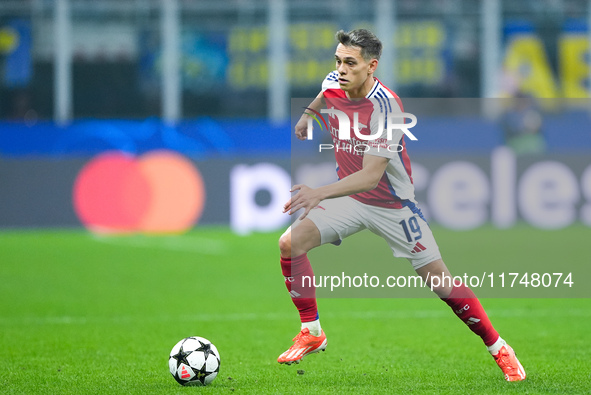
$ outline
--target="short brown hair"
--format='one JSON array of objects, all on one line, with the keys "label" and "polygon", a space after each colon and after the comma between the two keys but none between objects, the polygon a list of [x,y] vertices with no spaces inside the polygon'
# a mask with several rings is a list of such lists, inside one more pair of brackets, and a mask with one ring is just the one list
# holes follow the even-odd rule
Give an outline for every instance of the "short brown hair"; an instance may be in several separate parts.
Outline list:
[{"label": "short brown hair", "polygon": [[352,46],[361,48],[361,56],[367,61],[380,58],[382,51],[382,43],[373,33],[365,29],[357,29],[347,32],[340,30],[336,33],[336,39],[342,44],[350,47]]}]

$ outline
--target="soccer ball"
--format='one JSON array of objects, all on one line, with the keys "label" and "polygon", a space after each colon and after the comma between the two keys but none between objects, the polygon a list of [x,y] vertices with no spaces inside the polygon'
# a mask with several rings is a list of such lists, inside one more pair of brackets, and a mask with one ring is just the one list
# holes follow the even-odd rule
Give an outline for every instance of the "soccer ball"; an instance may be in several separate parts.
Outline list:
[{"label": "soccer ball", "polygon": [[183,339],[176,344],[171,350],[169,360],[169,366],[170,372],[176,381],[180,384],[186,386],[198,386],[210,384],[218,374],[220,365],[220,355],[216,347],[208,340],[204,338],[195,336]]}]

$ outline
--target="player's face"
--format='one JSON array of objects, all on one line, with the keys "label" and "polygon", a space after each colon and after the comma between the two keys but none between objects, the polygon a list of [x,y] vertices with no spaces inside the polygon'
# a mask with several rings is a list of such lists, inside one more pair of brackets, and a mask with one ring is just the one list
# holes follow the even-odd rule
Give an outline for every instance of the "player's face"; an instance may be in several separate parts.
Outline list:
[{"label": "player's face", "polygon": [[335,56],[337,70],[339,74],[339,82],[341,89],[351,93],[362,91],[365,86],[369,84],[373,85],[373,77],[368,83],[368,78],[375,70],[374,60],[367,62],[361,55],[361,48],[355,47],[345,46],[339,43],[336,49]]}]

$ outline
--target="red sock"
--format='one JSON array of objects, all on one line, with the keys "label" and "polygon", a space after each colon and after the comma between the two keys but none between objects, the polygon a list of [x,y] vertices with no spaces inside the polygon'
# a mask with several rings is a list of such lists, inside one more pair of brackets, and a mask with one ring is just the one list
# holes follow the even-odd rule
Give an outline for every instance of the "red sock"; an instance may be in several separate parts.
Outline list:
[{"label": "red sock", "polygon": [[281,257],[281,265],[283,274],[285,278],[285,283],[294,304],[297,308],[300,314],[301,322],[309,322],[318,319],[318,314],[314,282],[314,274],[309,260],[306,253],[297,257],[289,258],[285,258]]},{"label": "red sock", "polygon": [[481,337],[486,346],[490,346],[495,343],[499,336],[497,332],[492,325],[484,309],[472,290],[463,284],[455,285],[451,293],[448,298],[442,298],[452,309],[461,320],[476,334]]}]

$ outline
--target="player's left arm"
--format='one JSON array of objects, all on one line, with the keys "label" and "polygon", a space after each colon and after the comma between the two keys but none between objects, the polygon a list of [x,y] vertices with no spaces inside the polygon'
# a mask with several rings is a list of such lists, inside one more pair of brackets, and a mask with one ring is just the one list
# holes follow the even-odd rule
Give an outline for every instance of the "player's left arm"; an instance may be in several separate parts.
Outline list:
[{"label": "player's left arm", "polygon": [[368,191],[374,189],[382,178],[388,164],[389,159],[385,157],[365,154],[364,156],[362,169],[336,182],[317,188],[311,188],[302,184],[295,185],[291,192],[298,191],[284,206],[284,213],[289,211],[290,215],[303,207],[304,211],[300,219],[304,219],[312,208],[316,207],[322,200],[332,198],[351,195]]}]

